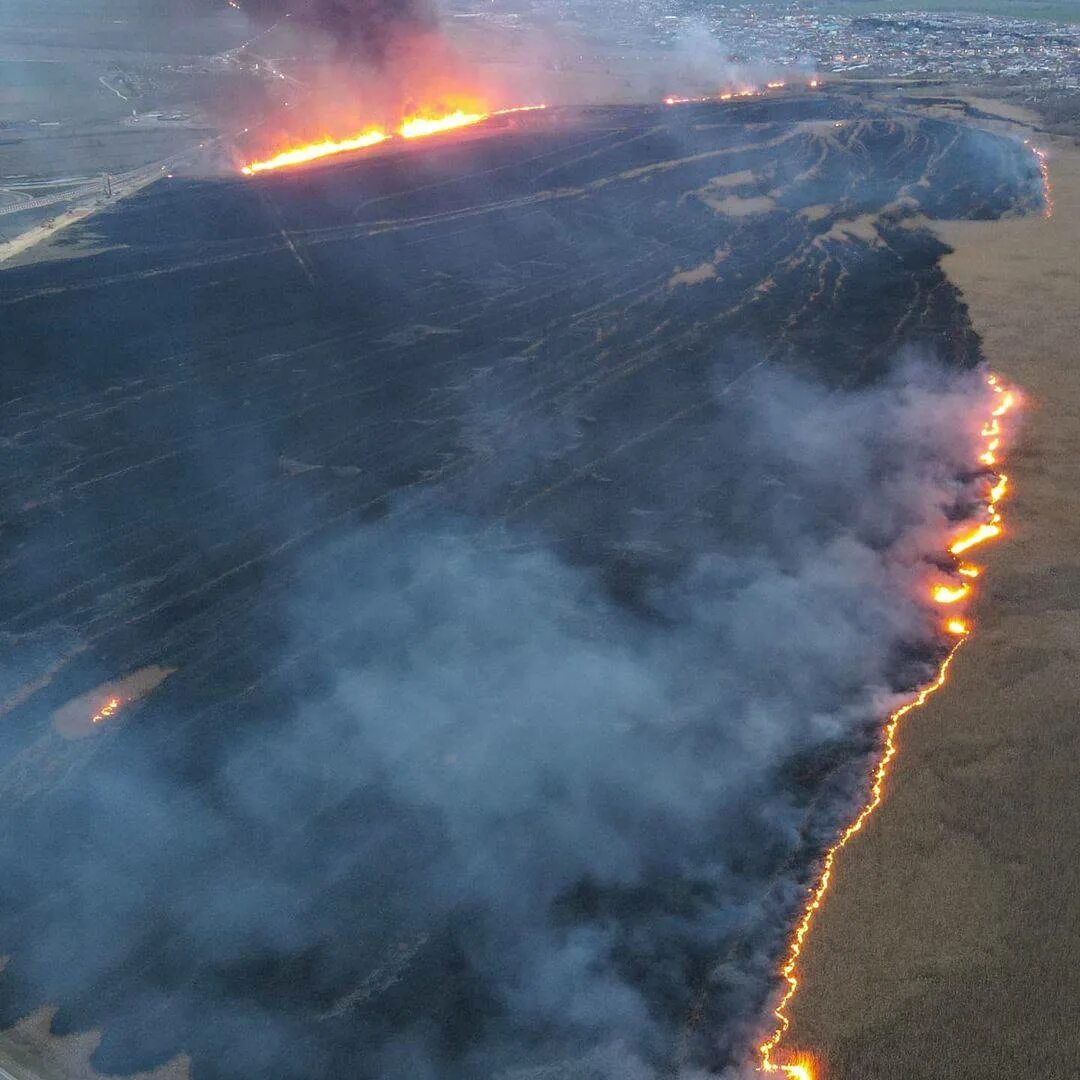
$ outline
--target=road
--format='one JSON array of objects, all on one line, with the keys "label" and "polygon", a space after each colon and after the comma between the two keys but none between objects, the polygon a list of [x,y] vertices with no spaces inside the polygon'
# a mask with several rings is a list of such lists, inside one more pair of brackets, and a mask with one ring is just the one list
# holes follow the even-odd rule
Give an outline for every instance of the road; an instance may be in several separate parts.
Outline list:
[{"label": "road", "polygon": [[[67,203],[68,207],[54,220],[38,223],[6,241],[0,240],[0,265],[51,237],[61,230],[97,212],[105,199],[102,180],[98,180],[72,191],[4,206],[0,206],[0,217],[39,208]],[[112,176],[112,195],[109,201],[115,201],[130,195],[160,178],[174,166],[227,137],[221,135],[210,141],[138,168]]]},{"label": "road", "polygon": [[[129,194],[157,178],[171,167],[192,154],[192,150],[186,150],[122,174],[114,175],[112,179],[113,199]],[[88,198],[95,198],[103,194],[103,179],[98,177],[75,188],[0,207],[0,216],[66,203],[71,203]]]}]

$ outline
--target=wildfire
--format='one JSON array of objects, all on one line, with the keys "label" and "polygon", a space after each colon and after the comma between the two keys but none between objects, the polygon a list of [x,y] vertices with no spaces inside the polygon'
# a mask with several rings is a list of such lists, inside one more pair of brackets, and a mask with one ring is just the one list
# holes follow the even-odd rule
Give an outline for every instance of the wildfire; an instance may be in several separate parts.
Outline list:
[{"label": "wildfire", "polygon": [[316,143],[282,152],[267,160],[252,163],[243,167],[241,171],[246,175],[253,175],[260,172],[304,163],[328,156],[367,148],[383,142],[390,136],[379,130],[372,130],[353,137],[336,141],[329,139]]},{"label": "wildfire", "polygon": [[[788,84],[784,81],[769,81],[762,87],[748,86],[721,92],[713,96],[689,96],[669,95],[664,100],[664,105],[673,106],[688,104],[699,104],[714,101],[726,102],[738,98],[762,96],[769,92],[784,89]],[[818,79],[812,79],[807,84],[807,89],[816,89],[821,85]]]},{"label": "wildfire", "polygon": [[969,594],[971,587],[965,583],[957,586],[952,586],[944,584],[939,584],[934,587],[931,598],[938,604],[950,604],[958,602]]},{"label": "wildfire", "polygon": [[[812,887],[789,942],[780,975],[786,986],[773,1012],[777,1025],[758,1048],[760,1072],[784,1075],[789,1080],[815,1080],[815,1065],[805,1057],[792,1062],[778,1063],[773,1057],[790,1028],[789,1006],[798,989],[798,962],[814,920],[832,883],[835,864],[840,852],[859,833],[882,802],[890,767],[898,751],[897,734],[900,723],[907,714],[920,707],[946,683],[950,667],[957,651],[971,631],[970,623],[965,618],[953,617],[944,622],[944,630],[957,639],[938,668],[936,676],[911,699],[891,713],[884,727],[883,750],[872,775],[869,798],[825,854],[816,884]],[[955,556],[976,545],[1001,535],[1003,526],[999,505],[1007,490],[1007,477],[1000,474],[993,477],[986,493],[984,506],[988,519],[952,542],[948,550]],[[1002,434],[1001,418],[1018,403],[1017,394],[1004,389],[995,375],[989,375],[987,381],[996,399],[990,418],[980,435],[988,440],[987,449],[977,458],[982,464],[987,453],[998,450]],[[956,585],[939,583],[930,591],[933,602],[952,605],[967,598],[973,587],[966,581]],[[958,562],[955,568],[958,575],[971,580],[982,572],[970,563]]]},{"label": "wildfire", "polygon": [[1030,147],[1037,161],[1039,170],[1042,180],[1043,193],[1045,206],[1044,216],[1048,219],[1052,217],[1054,209],[1047,156],[1046,151],[1032,145],[1028,139],[1024,143]]},{"label": "wildfire", "polygon": [[406,139],[419,138],[462,127],[474,125],[487,118],[491,114],[479,113],[466,113],[460,109],[452,113],[437,117],[418,116],[405,121],[398,129],[397,134]]},{"label": "wildfire", "polygon": [[669,106],[696,103],[704,103],[713,99],[706,97],[688,97],[671,95],[666,98],[664,103]]},{"label": "wildfire", "polygon": [[999,521],[993,521],[989,523],[983,523],[954,542],[949,550],[953,555],[958,555],[972,547],[998,537],[1003,531]]},{"label": "wildfire", "polygon": [[321,141],[284,150],[271,158],[246,164],[241,169],[242,174],[250,176],[262,172],[289,167],[344,153],[368,149],[396,138],[413,140],[476,125],[493,117],[542,110],[548,106],[537,104],[495,110],[488,112],[475,112],[458,109],[444,113],[428,111],[405,117],[392,132],[375,126],[359,134],[339,140],[328,138]]},{"label": "wildfire", "polygon": [[121,703],[120,698],[114,697],[109,699],[107,703],[99,709],[99,711],[91,717],[91,724],[98,724],[112,716],[119,710]]}]

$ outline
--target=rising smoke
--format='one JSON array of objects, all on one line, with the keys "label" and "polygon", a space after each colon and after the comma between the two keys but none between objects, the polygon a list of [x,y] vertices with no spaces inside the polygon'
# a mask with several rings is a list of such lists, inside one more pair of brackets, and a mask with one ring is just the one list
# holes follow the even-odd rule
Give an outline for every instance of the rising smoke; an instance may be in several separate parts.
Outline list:
[{"label": "rising smoke", "polygon": [[331,41],[341,58],[383,63],[396,44],[406,37],[431,31],[437,24],[436,12],[429,0],[294,0],[245,0],[241,8],[253,18],[264,23],[272,23],[288,15],[292,26],[321,34]]},{"label": "rising smoke", "polygon": [[[857,797],[876,729],[896,690],[922,680],[939,648],[924,586],[954,513],[973,498],[972,462],[986,395],[980,378],[907,357],[883,384],[835,393],[813,381],[756,367],[737,386],[721,377],[692,462],[658,450],[651,474],[680,480],[655,487],[610,463],[608,482],[630,486],[606,528],[641,571],[633,604],[616,594],[594,559],[573,562],[541,527],[493,525],[473,487],[443,488],[336,543],[316,560],[283,619],[287,653],[317,657],[257,730],[231,732],[214,755],[178,777],[149,755],[106,756],[2,837],[5,909],[19,914],[13,961],[0,984],[6,1022],[25,1001],[62,1002],[57,1026],[91,1020],[106,1032],[96,1063],[105,1072],[146,1068],[197,1046],[200,1077],[577,1078],[605,1080],[712,1075],[744,1058],[772,983],[772,966],[808,862]],[[552,433],[516,431],[521,457],[484,473],[485,490],[543,467]],[[681,556],[658,560],[666,519],[696,522]],[[498,400],[474,404],[473,437],[491,439],[501,426]]]}]

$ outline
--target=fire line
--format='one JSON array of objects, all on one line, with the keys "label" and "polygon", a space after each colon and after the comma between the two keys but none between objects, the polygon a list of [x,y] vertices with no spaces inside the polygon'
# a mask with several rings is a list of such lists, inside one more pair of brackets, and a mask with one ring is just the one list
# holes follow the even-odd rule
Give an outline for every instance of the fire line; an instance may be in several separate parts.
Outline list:
[{"label": "fire line", "polygon": [[1025,144],[1029,146],[1036,158],[1041,178],[1045,208],[1044,209],[1044,217],[1048,219],[1053,217],[1054,208],[1047,155],[1046,151],[1031,144],[1030,140],[1024,140]]},{"label": "fire line", "polygon": [[[691,104],[701,104],[715,101],[726,102],[738,98],[765,96],[768,92],[785,89],[789,84],[784,81],[777,80],[766,83],[764,87],[748,86],[736,89],[726,90],[715,95],[693,96],[668,95],[664,100],[664,105],[673,106]],[[806,85],[808,89],[816,89],[821,85],[818,79],[812,79]]]},{"label": "fire line", "polygon": [[[868,799],[825,854],[815,885],[811,889],[788,943],[787,951],[779,972],[785,987],[772,1013],[777,1025],[758,1047],[758,1072],[780,1074],[790,1080],[816,1080],[816,1066],[812,1059],[804,1055],[785,1063],[773,1059],[792,1024],[788,1011],[799,985],[798,963],[814,920],[833,881],[836,861],[841,851],[859,833],[883,801],[890,767],[898,752],[897,734],[900,723],[906,715],[924,705],[929,698],[945,685],[955,655],[970,633],[970,624],[964,618],[952,617],[944,623],[943,630],[957,638],[938,668],[935,677],[909,700],[890,714],[883,729],[883,748],[874,771]],[[1006,492],[1008,481],[1004,474],[992,474],[992,479],[986,494],[985,511],[989,520],[954,539],[948,550],[953,556],[1002,534],[1003,526],[999,505]],[[995,400],[990,420],[982,429],[981,437],[990,442],[977,460],[984,465],[987,454],[1000,447],[1002,426],[998,421],[1019,402],[1016,393],[1004,389],[995,374],[986,378]],[[969,597],[972,586],[966,580],[955,586],[937,585],[931,591],[931,599],[938,604],[952,604]],[[963,578],[971,579],[979,576],[980,569],[968,563],[956,562],[955,571]]]},{"label": "fire line", "polygon": [[548,106],[541,104],[512,107],[485,112],[467,112],[460,109],[445,113],[435,114],[424,112],[404,118],[393,132],[375,126],[361,133],[339,140],[328,137],[320,141],[287,149],[265,160],[252,162],[242,166],[240,171],[245,175],[251,176],[262,172],[286,168],[341,154],[365,150],[394,139],[414,140],[477,125],[494,117],[544,110]]}]

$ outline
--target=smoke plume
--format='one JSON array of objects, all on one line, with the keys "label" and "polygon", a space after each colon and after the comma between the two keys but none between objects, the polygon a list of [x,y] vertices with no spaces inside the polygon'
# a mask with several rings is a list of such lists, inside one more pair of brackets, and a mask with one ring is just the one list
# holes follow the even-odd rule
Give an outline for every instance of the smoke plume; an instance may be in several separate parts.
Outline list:
[{"label": "smoke plume", "polygon": [[272,22],[288,15],[294,28],[303,28],[326,36],[333,44],[339,56],[378,64],[384,61],[395,45],[407,37],[433,30],[438,23],[434,7],[428,0],[301,0],[297,3],[287,0],[245,0],[243,10],[257,20]]},{"label": "smoke plume", "polygon": [[[323,550],[282,614],[282,653],[298,659],[273,693],[278,707],[255,728],[227,731],[190,775],[179,775],[154,752],[105,755],[48,801],[34,803],[0,842],[5,918],[3,941],[15,954],[0,988],[6,1022],[28,1001],[61,1002],[57,1030],[96,1025],[105,1031],[94,1064],[105,1072],[147,1068],[194,1048],[200,1077],[587,1078],[594,1080],[712,1075],[744,1060],[773,982],[772,967],[809,861],[859,796],[878,724],[899,690],[924,679],[940,646],[924,588],[953,516],[973,499],[972,461],[986,395],[980,378],[907,357],[887,381],[859,391],[831,391],[814,381],[756,366],[733,391],[720,374],[695,459],[659,448],[648,479],[605,466],[608,482],[633,485],[621,519],[597,523],[640,570],[631,602],[586,554],[572,559],[540,526],[493,524],[474,486],[443,487]],[[567,431],[516,431],[517,459],[482,475],[486,494],[545,464],[549,444]],[[497,394],[473,405],[474,439],[497,440],[502,415]],[[662,559],[674,519],[696,522],[683,553]]]}]

